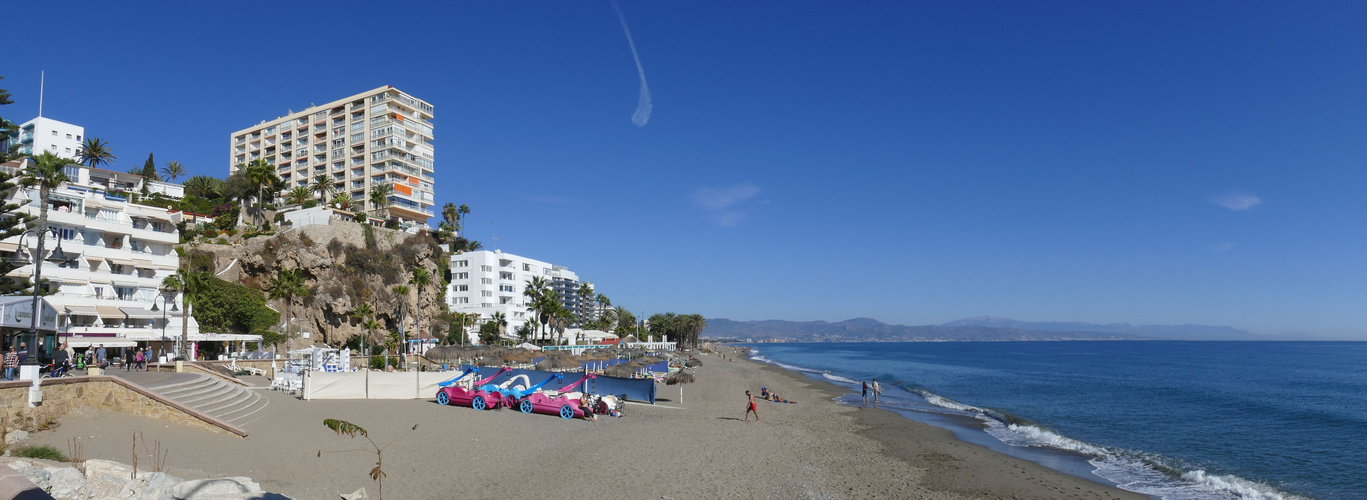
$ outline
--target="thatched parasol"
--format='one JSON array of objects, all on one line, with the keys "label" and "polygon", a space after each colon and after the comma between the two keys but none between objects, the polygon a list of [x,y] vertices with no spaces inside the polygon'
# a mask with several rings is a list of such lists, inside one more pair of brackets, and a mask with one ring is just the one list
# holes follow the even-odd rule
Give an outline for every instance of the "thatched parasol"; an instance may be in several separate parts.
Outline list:
[{"label": "thatched parasol", "polygon": [[535,366],[538,370],[552,371],[569,369],[573,368],[578,369],[581,365],[577,361],[567,357],[549,357],[538,362]]},{"label": "thatched parasol", "polygon": [[648,365],[650,364],[654,364],[658,363],[662,361],[662,359],[655,357],[651,356],[647,356],[639,359],[638,361]]},{"label": "thatched parasol", "polygon": [[683,384],[693,383],[696,380],[693,374],[685,370],[680,370],[666,377],[666,385],[680,385],[680,404],[683,404]]},{"label": "thatched parasol", "polygon": [[629,377],[635,373],[640,367],[633,367],[628,364],[620,364],[616,365],[612,365],[603,370],[604,375],[624,378]]},{"label": "thatched parasol", "polygon": [[684,365],[691,368],[694,367],[698,367],[703,365],[703,362],[699,359],[690,359],[685,361]]},{"label": "thatched parasol", "polygon": [[537,357],[533,352],[522,350],[518,350],[502,354],[501,359],[506,362],[529,363]]}]

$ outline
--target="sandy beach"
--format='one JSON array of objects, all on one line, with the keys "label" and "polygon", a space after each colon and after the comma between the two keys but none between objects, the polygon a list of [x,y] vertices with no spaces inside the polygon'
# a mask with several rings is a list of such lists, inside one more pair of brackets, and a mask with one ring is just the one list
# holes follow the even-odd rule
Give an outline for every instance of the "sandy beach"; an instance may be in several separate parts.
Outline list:
[{"label": "sandy beach", "polygon": [[[331,453],[327,451],[369,448],[364,439],[340,437],[321,424],[326,417],[347,420],[364,427],[381,444],[399,438],[384,451],[385,497],[394,499],[475,498],[558,494],[594,498],[1016,498],[1141,499],[1146,497],[1057,472],[956,440],[949,431],[911,421],[885,410],[837,405],[832,399],[845,392],[841,388],[731,354],[733,362],[707,354],[694,384],[685,385],[681,403],[678,386],[661,386],[657,405],[631,404],[623,417],[567,421],[551,416],[439,406],[433,401],[303,401],[283,393],[263,391],[271,400],[265,417],[249,425],[250,436],[244,439],[122,414],[91,410],[67,416],[57,429],[35,434],[25,444],[48,444],[65,451],[73,438],[82,445],[84,457],[132,462],[131,436],[140,431],[148,444],[158,441],[169,454],[167,473],[189,479],[222,476],[249,476],[266,490],[302,499],[332,499],[363,487],[376,499],[377,485],[366,474],[375,465],[374,453]],[[799,404],[759,402],[760,422],[743,422],[746,391],[766,386]]]}]

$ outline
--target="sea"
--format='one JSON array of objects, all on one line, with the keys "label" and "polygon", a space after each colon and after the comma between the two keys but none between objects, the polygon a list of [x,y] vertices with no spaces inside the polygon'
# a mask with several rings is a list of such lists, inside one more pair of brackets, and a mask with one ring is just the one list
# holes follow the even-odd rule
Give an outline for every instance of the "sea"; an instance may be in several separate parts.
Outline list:
[{"label": "sea", "polygon": [[961,439],[1072,474],[1162,499],[1367,499],[1367,342],[1254,342],[1062,341],[1040,342],[792,343],[740,344],[752,348],[751,357],[851,388],[851,392],[837,399],[843,404],[861,406],[860,382],[877,379],[885,390],[879,406],[909,418],[951,429]]}]

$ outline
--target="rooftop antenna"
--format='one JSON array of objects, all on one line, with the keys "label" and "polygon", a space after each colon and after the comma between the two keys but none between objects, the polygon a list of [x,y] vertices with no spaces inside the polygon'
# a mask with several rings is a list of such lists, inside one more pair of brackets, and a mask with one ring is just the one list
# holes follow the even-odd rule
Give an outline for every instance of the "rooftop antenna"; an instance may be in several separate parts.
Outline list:
[{"label": "rooftop antenna", "polygon": [[43,96],[45,84],[45,70],[40,72],[40,98],[38,112],[38,117],[41,118],[42,116]]}]

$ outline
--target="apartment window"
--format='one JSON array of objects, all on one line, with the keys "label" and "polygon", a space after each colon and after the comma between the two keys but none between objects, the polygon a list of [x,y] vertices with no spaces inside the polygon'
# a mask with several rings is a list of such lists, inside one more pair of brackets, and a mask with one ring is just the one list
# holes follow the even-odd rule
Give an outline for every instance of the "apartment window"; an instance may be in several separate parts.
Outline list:
[{"label": "apartment window", "polygon": [[[460,260],[458,261],[453,261],[453,267],[467,267],[470,265],[469,264],[468,260]],[[466,273],[461,273],[464,274]]]},{"label": "apartment window", "polygon": [[515,292],[514,287],[513,285],[500,285],[500,291],[503,292]]},{"label": "apartment window", "polygon": [[74,240],[76,232],[74,229],[62,228],[58,227],[54,227],[53,232],[54,236],[60,239],[69,241]]},{"label": "apartment window", "polygon": [[54,131],[51,131],[51,135],[54,136],[58,136],[58,132],[56,130],[52,130]]},{"label": "apartment window", "polygon": [[482,290],[484,291],[481,291],[481,296],[484,297],[492,297],[494,292],[486,290]]},{"label": "apartment window", "polygon": [[482,265],[481,267],[481,271],[484,272],[492,272],[493,270],[492,266],[486,265]]},{"label": "apartment window", "polygon": [[452,303],[455,304],[468,304],[469,302],[469,298],[467,297],[453,297],[452,299]]},{"label": "apartment window", "polygon": [[463,292],[468,291],[468,285],[453,285],[453,291],[458,292]]},{"label": "apartment window", "polygon": [[66,138],[70,140],[71,138],[72,140],[72,134],[66,134]]},{"label": "apartment window", "polygon": [[493,282],[492,279],[488,278],[481,278],[481,283],[486,285],[490,285],[494,283]]},{"label": "apartment window", "polygon": [[510,272],[500,272],[500,279],[503,280],[513,280],[514,278],[514,274]]},{"label": "apartment window", "polygon": [[65,152],[69,154],[73,151],[72,150],[71,148],[65,148]]},{"label": "apartment window", "polygon": [[453,273],[453,279],[467,279],[470,277],[469,276],[468,272],[461,272],[459,273]]},{"label": "apartment window", "polygon": [[75,138],[75,140],[80,141],[82,140],[82,137],[79,135],[78,134]]},{"label": "apartment window", "polygon": [[79,180],[80,167],[68,166],[63,168],[63,171],[66,176],[73,181]]},{"label": "apartment window", "polygon": [[524,263],[523,266],[523,271],[531,271],[533,270],[532,265]]}]

